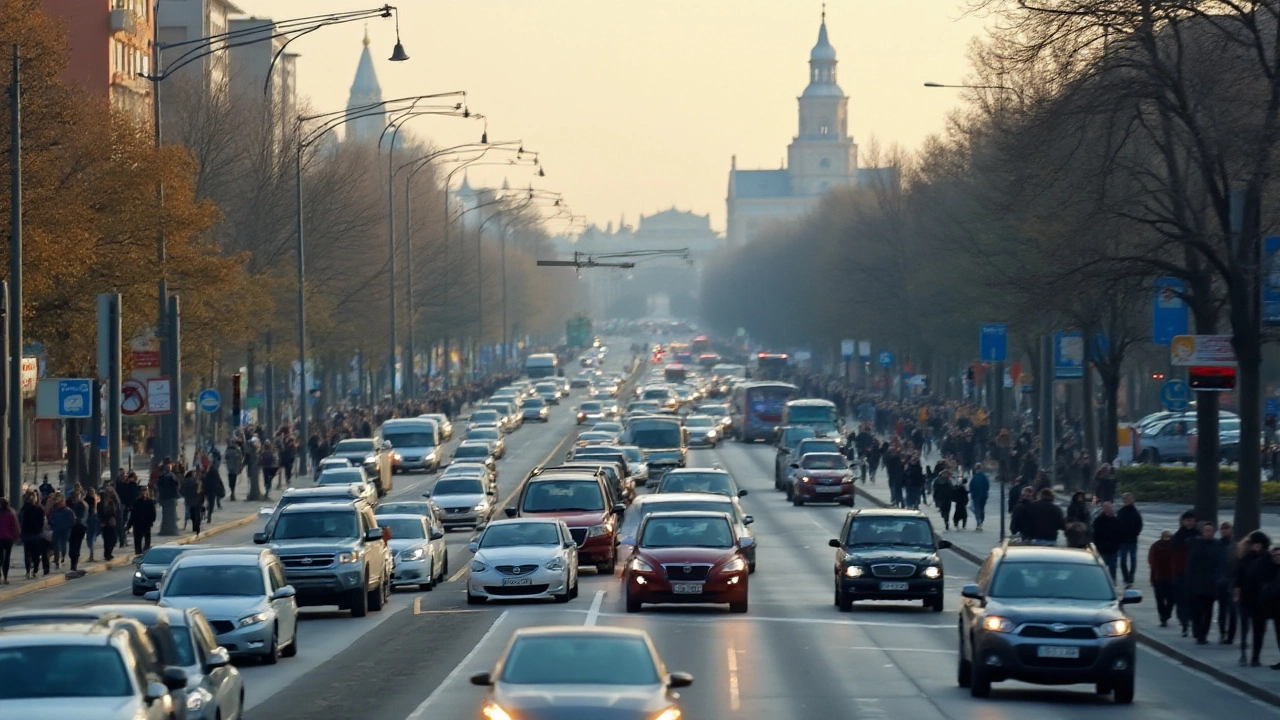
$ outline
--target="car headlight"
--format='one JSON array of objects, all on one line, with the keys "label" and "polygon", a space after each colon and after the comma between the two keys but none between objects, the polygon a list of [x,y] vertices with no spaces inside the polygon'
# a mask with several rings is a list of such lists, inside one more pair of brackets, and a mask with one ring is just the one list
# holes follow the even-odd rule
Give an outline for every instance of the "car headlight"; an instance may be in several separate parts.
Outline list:
[{"label": "car headlight", "polygon": [[401,462],[403,459],[402,455],[398,452],[392,452],[391,455],[392,459],[397,462]]},{"label": "car headlight", "polygon": [[1132,629],[1132,624],[1130,620],[1122,618],[1102,624],[1098,628],[1098,633],[1104,637],[1119,637],[1130,633]]},{"label": "car headlight", "polygon": [[719,433],[715,430],[714,429],[707,431],[706,436],[706,437],[711,438],[716,438],[718,434]]},{"label": "car headlight", "polygon": [[743,570],[747,567],[746,564],[742,558],[738,557],[725,564],[722,569],[722,571],[727,573],[732,572],[739,572]]},{"label": "car headlight", "polygon": [[653,718],[652,720],[680,720],[682,717],[681,711],[676,708],[672,707],[664,710]]},{"label": "car headlight", "polygon": [[207,704],[213,700],[213,696],[209,691],[202,687],[196,687],[194,690],[188,691],[186,702],[187,710],[192,713],[199,713],[204,707]]},{"label": "car headlight", "polygon": [[240,619],[237,624],[238,627],[244,627],[265,622],[270,618],[270,613],[267,611],[263,611]]},{"label": "car headlight", "polygon": [[861,566],[855,565],[849,565],[844,572],[845,576],[851,578],[856,578],[860,577],[864,574],[864,570]]},{"label": "car headlight", "polygon": [[425,550],[419,546],[414,548],[407,549],[400,553],[399,559],[405,561],[416,561],[422,559],[425,555]]},{"label": "car headlight", "polygon": [[483,513],[488,507],[488,503],[483,501],[478,503],[474,506],[473,510],[478,513]]},{"label": "car headlight", "polygon": [[800,479],[802,483],[812,483],[813,481],[811,477],[807,476],[802,476]]},{"label": "car headlight", "polygon": [[984,618],[982,625],[986,630],[994,632],[1005,633],[1012,632],[1015,626],[1013,621],[1003,617],[992,615]]},{"label": "car headlight", "polygon": [[549,570],[555,571],[559,571],[563,570],[565,566],[562,558],[556,557],[546,563],[544,567]]},{"label": "car headlight", "polygon": [[587,533],[587,537],[597,537],[605,535],[606,531],[606,525],[600,524],[591,526]]},{"label": "car headlight", "polygon": [[641,558],[637,557],[632,559],[630,566],[632,570],[643,572],[654,572],[653,567]]},{"label": "car headlight", "polygon": [[936,579],[942,576],[942,569],[937,566],[929,566],[924,569],[923,576],[928,579]]},{"label": "car headlight", "polygon": [[347,564],[359,562],[361,558],[361,553],[357,551],[353,551],[349,552],[342,552],[337,555],[337,561],[341,564]]},{"label": "car headlight", "polygon": [[147,580],[145,574],[140,571],[136,571],[134,575],[135,580],[143,581]]},{"label": "car headlight", "polygon": [[482,562],[474,559],[470,566],[470,571],[474,573],[484,572],[488,569],[486,564]]},{"label": "car headlight", "polygon": [[503,710],[500,706],[495,703],[490,702],[485,704],[482,710],[482,716],[487,720],[512,720],[511,716]]}]

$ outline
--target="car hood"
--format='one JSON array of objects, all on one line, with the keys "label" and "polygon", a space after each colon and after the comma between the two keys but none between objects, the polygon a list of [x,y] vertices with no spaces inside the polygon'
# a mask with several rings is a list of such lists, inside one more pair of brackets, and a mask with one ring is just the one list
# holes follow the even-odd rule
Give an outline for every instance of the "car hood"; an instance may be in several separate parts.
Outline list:
[{"label": "car hood", "polygon": [[392,552],[397,554],[403,551],[420,545],[425,546],[427,541],[420,538],[408,538],[406,539],[393,539],[389,541],[388,546]]},{"label": "car hood", "polygon": [[474,557],[481,562],[492,565],[505,564],[517,565],[526,564],[543,564],[558,556],[560,548],[556,546],[519,546],[506,548],[484,548],[479,550]]},{"label": "car hood", "polygon": [[372,451],[353,451],[349,452],[341,452],[335,453],[330,457],[334,457],[363,462],[363,460],[371,455],[376,454]]},{"label": "car hood", "polygon": [[197,608],[211,620],[228,620],[233,622],[243,617],[267,610],[269,606],[264,597],[228,596],[181,596],[161,598],[160,606],[180,609]]},{"label": "car hood", "polygon": [[794,471],[803,476],[814,478],[826,479],[831,478],[842,478],[848,475],[848,472],[844,470],[818,469],[807,469],[801,468]]},{"label": "car hood", "polygon": [[566,512],[538,512],[522,513],[522,516],[563,520],[571,528],[581,528],[603,523],[605,515],[603,511],[582,512],[578,511],[570,511]]},{"label": "car hood", "polygon": [[142,563],[136,568],[146,576],[151,577],[158,577],[165,572],[169,568],[169,564],[157,564]]},{"label": "car hood", "polygon": [[551,685],[525,686],[500,683],[494,688],[493,699],[506,710],[517,710],[516,716],[525,720],[646,720],[669,705],[660,686],[574,685]]},{"label": "car hood", "polygon": [[986,607],[987,614],[1006,617],[1018,624],[1025,623],[1034,623],[1080,625],[1090,625],[1099,624],[1124,617],[1115,601],[1055,600],[1038,598],[1024,599],[1002,599],[989,598]]},{"label": "car hood", "polygon": [[679,564],[683,563],[700,564],[710,563],[714,564],[727,559],[736,553],[735,548],[708,548],[686,547],[658,548],[643,548],[639,548],[640,554],[649,560],[661,564]]},{"label": "car hood", "polygon": [[438,507],[472,507],[481,502],[487,500],[487,496],[483,494],[448,494],[446,495],[433,495],[432,500]]},{"label": "car hood", "polygon": [[939,558],[936,553],[924,550],[901,547],[869,547],[846,549],[845,551],[849,561],[864,564],[897,562],[902,563],[925,564],[938,562]]},{"label": "car hood", "polygon": [[0,701],[0,717],[19,718],[40,718],[44,720],[115,720],[119,718],[134,718],[142,708],[142,703],[136,697],[93,697],[91,698],[37,698]]},{"label": "car hood", "polygon": [[359,544],[357,538],[300,538],[285,540],[273,540],[269,546],[279,554],[319,554],[332,553],[352,549]]}]

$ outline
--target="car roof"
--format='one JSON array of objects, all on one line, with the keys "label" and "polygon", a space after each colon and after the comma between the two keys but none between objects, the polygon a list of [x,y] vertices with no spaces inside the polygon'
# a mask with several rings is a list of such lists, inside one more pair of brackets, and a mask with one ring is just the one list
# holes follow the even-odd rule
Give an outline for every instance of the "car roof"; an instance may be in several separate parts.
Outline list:
[{"label": "car roof", "polygon": [[673,468],[665,473],[664,478],[675,475],[688,474],[717,474],[732,475],[728,471],[722,468],[713,467],[699,468],[687,468]]},{"label": "car roof", "polygon": [[841,453],[835,452],[826,451],[822,452],[818,452],[804,453],[801,458],[802,461],[807,458],[826,458],[837,457],[841,459],[845,459]]},{"label": "car roof", "polygon": [[219,552],[215,551],[181,556],[174,562],[174,567],[191,567],[234,566],[255,566],[259,564],[263,552],[270,552],[264,550],[256,553],[236,552]]},{"label": "car roof", "polygon": [[160,545],[154,545],[142,553],[143,557],[152,550],[157,549],[176,549],[182,552],[186,552],[208,548],[212,546],[195,544],[187,545],[182,545],[174,543],[168,543]]},{"label": "car roof", "polygon": [[281,496],[282,499],[288,497],[323,495],[328,495],[339,496],[343,494],[350,494],[354,493],[351,486],[357,483],[340,483],[320,486],[301,488],[288,488]]},{"label": "car roof", "polygon": [[1023,545],[1009,544],[1002,548],[1004,562],[1061,562],[1085,564],[1096,564],[1098,560],[1094,553],[1086,548],[1079,548],[1037,545]]},{"label": "car roof", "polygon": [[652,505],[693,501],[722,503],[728,505],[734,504],[735,498],[725,495],[713,493],[677,492],[675,493],[649,494],[638,497],[635,501],[646,506]]},{"label": "car roof", "polygon": [[400,513],[392,513],[394,514],[377,515],[379,522],[386,520],[400,520],[421,521],[425,523],[426,519],[423,515]]},{"label": "car roof", "polygon": [[789,406],[829,406],[834,407],[834,403],[831,401],[823,399],[811,398],[803,398],[790,401],[786,404]]},{"label": "car roof", "polygon": [[109,645],[117,627],[101,621],[70,620],[66,623],[50,624],[41,624],[38,629],[28,626],[0,627],[0,646],[39,645]]},{"label": "car roof", "polygon": [[459,447],[483,447],[488,448],[490,443],[486,440],[463,440],[459,445]]},{"label": "car roof", "polygon": [[163,607],[152,603],[116,603],[94,605],[84,608],[102,614],[117,613],[127,618],[137,620],[146,625],[155,625],[160,618],[165,619],[170,625],[185,626],[189,624],[187,614],[192,610],[167,607]]},{"label": "car roof", "polygon": [[598,477],[594,474],[588,475],[581,472],[581,469],[567,468],[560,468],[558,467],[528,478],[527,482],[531,483],[557,480],[570,481],[598,481]]},{"label": "car roof", "polygon": [[915,517],[927,519],[927,515],[923,511],[904,508],[889,508],[875,508],[857,509],[850,511],[849,515],[857,517],[865,516],[870,517]]},{"label": "car roof", "polygon": [[286,507],[280,509],[280,512],[290,514],[353,509],[356,505],[352,502],[322,502],[320,503],[292,504]]},{"label": "car roof", "polygon": [[724,518],[733,526],[734,520],[727,511],[725,512],[709,510],[684,510],[682,511],[661,511],[649,513],[646,517],[646,521],[656,518],[694,519],[703,518]]}]

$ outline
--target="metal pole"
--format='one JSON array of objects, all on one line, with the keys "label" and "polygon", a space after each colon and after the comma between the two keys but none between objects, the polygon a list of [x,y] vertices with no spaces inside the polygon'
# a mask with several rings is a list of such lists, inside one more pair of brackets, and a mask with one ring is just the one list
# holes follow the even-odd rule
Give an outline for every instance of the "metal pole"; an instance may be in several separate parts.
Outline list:
[{"label": "metal pole", "polygon": [[501,259],[502,297],[502,337],[503,359],[502,367],[505,371],[509,366],[511,355],[511,350],[509,346],[508,321],[508,310],[507,297],[508,293],[506,256],[507,242],[507,228],[504,227],[501,239]]},{"label": "metal pole", "polygon": [[1040,467],[1049,475],[1054,468],[1053,461],[1055,427],[1054,394],[1053,390],[1055,366],[1054,357],[1054,337],[1051,332],[1042,339],[1041,388],[1041,419],[1040,436],[1041,450],[1039,460]]},{"label": "metal pole", "polygon": [[265,392],[266,420],[265,425],[268,433],[273,435],[278,423],[275,399],[275,385],[273,351],[273,332],[269,330],[265,334],[266,364],[264,371],[265,381]]},{"label": "metal pole", "polygon": [[9,87],[10,111],[10,151],[11,187],[10,273],[8,303],[9,393],[8,411],[8,467],[11,502],[15,508],[21,506],[23,444],[22,348],[23,336],[22,301],[22,231],[21,101],[20,64],[18,45],[14,43],[12,53],[11,83]]},{"label": "metal pole", "polygon": [[396,385],[396,353],[397,347],[396,332],[395,269],[394,196],[394,149],[399,127],[397,124],[392,132],[388,155],[388,227],[389,249],[389,306],[390,342],[388,363],[391,404],[395,405],[397,396]]},{"label": "metal pole", "polygon": [[415,338],[415,310],[413,302],[413,276],[414,270],[412,248],[411,201],[410,184],[414,173],[410,172],[406,175],[405,186],[405,230],[407,290],[407,311],[408,327],[407,350],[408,365],[406,397],[413,398],[417,396],[418,384],[416,373]]},{"label": "metal pole", "polygon": [[[0,415],[7,415],[10,411],[8,374],[11,363],[7,357],[0,364]],[[8,301],[8,283],[0,280],[0,333],[7,337],[9,317],[7,305]],[[9,448],[7,437],[8,425],[0,422],[0,473],[7,472],[8,468],[7,455]],[[12,482],[6,487],[0,487],[0,495],[7,496],[14,507],[20,507],[21,484],[19,479]],[[0,342],[0,352],[7,355],[8,345]]]},{"label": "metal pole", "polygon": [[182,419],[185,412],[185,400],[181,394],[180,333],[180,298],[176,295],[169,298],[168,314],[168,333],[171,355],[172,376],[170,382],[170,398],[172,410],[167,417],[171,427],[171,443],[175,449],[173,456],[175,460],[183,457],[184,451],[182,433]]},{"label": "metal pole", "polygon": [[479,223],[477,230],[476,246],[477,250],[477,332],[473,355],[473,377],[477,379],[480,375],[480,355],[484,340],[483,335],[484,330],[483,323],[483,293],[482,289],[483,277],[483,255],[482,251],[483,223]]},{"label": "metal pole", "polygon": [[89,487],[98,488],[101,484],[101,461],[102,457],[101,446],[102,433],[101,429],[103,417],[101,396],[102,386],[101,382],[98,378],[94,378],[91,384],[91,399],[92,405],[89,432],[90,443],[89,456]]},{"label": "metal pole", "polygon": [[295,180],[295,192],[296,210],[295,217],[296,231],[298,327],[299,373],[298,401],[299,405],[299,420],[297,441],[299,445],[299,477],[306,475],[308,464],[308,407],[309,397],[306,379],[307,350],[306,343],[305,289],[304,282],[304,249],[302,191],[301,185],[302,155],[301,138],[296,149]]},{"label": "metal pole", "polygon": [[122,368],[121,361],[121,295],[112,293],[108,300],[108,356],[107,425],[109,474],[113,482],[119,477],[121,466],[122,420],[120,405],[121,399]]},{"label": "metal pole", "polygon": [[[161,374],[173,377],[167,326],[168,298],[167,282],[165,276],[166,252],[166,241],[162,224],[157,224],[157,265],[160,275],[157,300],[158,304],[157,325],[155,330],[160,358]],[[153,6],[152,70],[153,128],[154,148],[158,151],[163,144],[160,82],[163,77],[162,62],[162,47],[160,41],[159,4],[158,0]],[[167,418],[157,419],[156,428],[158,434],[156,446],[158,456],[169,455],[176,456],[180,450],[170,429],[166,428]],[[164,189],[162,180],[157,176],[156,191],[158,218],[164,205]],[[157,458],[153,457],[152,468],[156,463]]]}]

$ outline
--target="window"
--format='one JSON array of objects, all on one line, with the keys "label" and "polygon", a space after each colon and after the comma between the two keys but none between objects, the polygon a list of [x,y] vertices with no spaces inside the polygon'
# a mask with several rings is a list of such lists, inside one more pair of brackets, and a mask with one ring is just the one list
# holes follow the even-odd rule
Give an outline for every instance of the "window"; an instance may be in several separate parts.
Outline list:
[{"label": "window", "polygon": [[829,158],[822,158],[819,163],[819,167],[824,170],[829,169],[831,164]]},{"label": "window", "polygon": [[824,136],[829,135],[829,126],[824,124],[820,126],[820,134]]}]

